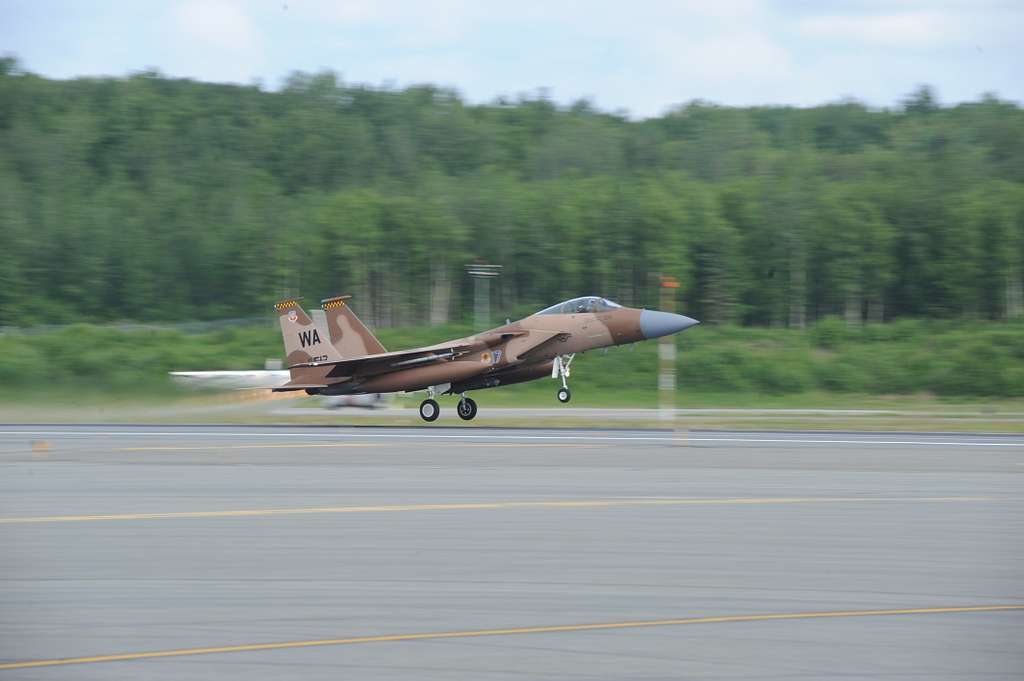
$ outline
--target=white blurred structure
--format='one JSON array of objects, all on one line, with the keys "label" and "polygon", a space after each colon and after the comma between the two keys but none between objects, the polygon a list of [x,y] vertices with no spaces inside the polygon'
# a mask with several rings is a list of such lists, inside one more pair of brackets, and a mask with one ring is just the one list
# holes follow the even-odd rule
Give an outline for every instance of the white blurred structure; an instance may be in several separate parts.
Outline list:
[{"label": "white blurred structure", "polygon": [[[187,371],[169,372],[173,380],[178,384],[188,388],[206,390],[251,390],[262,389],[269,390],[287,383],[290,379],[289,371],[282,369],[280,360],[266,360],[265,370],[223,371]],[[327,396],[320,398],[323,406],[327,408],[356,407],[367,408],[385,406],[381,394],[362,394],[345,396]]]},{"label": "white blurred structure", "polygon": [[202,389],[237,390],[246,389],[270,389],[287,383],[290,379],[289,370],[252,370],[250,371],[206,371],[184,372],[169,372],[174,381],[180,385],[191,388]]}]

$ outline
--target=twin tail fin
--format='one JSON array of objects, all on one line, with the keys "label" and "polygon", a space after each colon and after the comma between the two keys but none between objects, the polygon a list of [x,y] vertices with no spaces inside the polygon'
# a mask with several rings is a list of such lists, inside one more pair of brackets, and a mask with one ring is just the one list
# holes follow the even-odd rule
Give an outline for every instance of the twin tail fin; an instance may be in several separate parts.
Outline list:
[{"label": "twin tail fin", "polygon": [[287,299],[274,305],[278,313],[288,366],[326,362],[335,362],[343,359],[332,343],[328,331],[315,323],[303,309],[296,299]]},{"label": "twin tail fin", "polygon": [[294,297],[275,304],[275,309],[278,313],[288,366],[342,361],[386,352],[385,348],[376,337],[355,314],[346,302],[351,296],[345,295],[325,299],[322,303],[322,310],[315,311],[315,317],[311,318]]},{"label": "twin tail fin", "polygon": [[338,353],[345,359],[352,359],[371,354],[377,354],[386,352],[385,348],[375,336],[361,321],[346,302],[352,296],[343,295],[322,300],[322,307],[326,315],[327,328],[332,342]]}]

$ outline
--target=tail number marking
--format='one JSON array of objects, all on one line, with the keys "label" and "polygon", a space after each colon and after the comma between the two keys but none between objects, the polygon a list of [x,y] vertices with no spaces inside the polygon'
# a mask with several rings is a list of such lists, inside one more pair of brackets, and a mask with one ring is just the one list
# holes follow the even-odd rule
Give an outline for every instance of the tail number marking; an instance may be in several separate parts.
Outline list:
[{"label": "tail number marking", "polygon": [[303,349],[309,345],[311,345],[322,343],[317,330],[313,329],[314,330],[300,331],[299,334],[300,342]]}]

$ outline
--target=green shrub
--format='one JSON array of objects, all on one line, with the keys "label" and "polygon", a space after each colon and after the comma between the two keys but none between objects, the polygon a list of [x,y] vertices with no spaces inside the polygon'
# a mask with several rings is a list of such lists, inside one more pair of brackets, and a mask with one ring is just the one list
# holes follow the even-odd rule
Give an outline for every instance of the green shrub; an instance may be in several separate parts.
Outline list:
[{"label": "green shrub", "polygon": [[[813,390],[840,393],[904,394],[928,391],[941,395],[1024,397],[1024,324],[939,321],[903,321],[891,324],[870,324],[860,329],[847,329],[839,319],[827,319],[806,330],[700,326],[677,337],[679,390],[726,394],[741,393],[790,394]],[[231,328],[198,334],[161,330],[126,330],[81,324],[39,334],[9,333],[0,336],[0,388],[10,397],[23,388],[45,386],[56,390],[81,389],[139,392],[168,390],[168,370],[233,370],[261,368],[267,358],[280,358],[284,352],[276,325]],[[577,358],[572,379],[581,390],[642,393],[656,391],[657,344],[648,342],[587,355]],[[472,327],[456,323],[448,326],[381,330],[381,341],[391,350],[430,344],[472,333]]]},{"label": "green shrub", "polygon": [[837,348],[853,334],[846,324],[842,320],[837,317],[828,317],[809,328],[807,334],[810,341],[814,346],[828,349]]},{"label": "green shrub", "polygon": [[1021,368],[1007,350],[993,342],[991,338],[980,338],[954,350],[948,357],[944,357],[938,369],[931,375],[931,387],[937,394],[948,395],[1008,396],[1019,394],[1019,386],[1014,383]]}]

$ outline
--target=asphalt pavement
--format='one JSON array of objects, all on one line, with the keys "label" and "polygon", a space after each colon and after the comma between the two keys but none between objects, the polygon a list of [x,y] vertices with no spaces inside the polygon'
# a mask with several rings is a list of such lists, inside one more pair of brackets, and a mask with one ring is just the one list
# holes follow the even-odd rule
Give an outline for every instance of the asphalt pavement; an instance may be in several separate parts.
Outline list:
[{"label": "asphalt pavement", "polygon": [[809,679],[1018,679],[1024,668],[1024,436],[815,433],[334,427],[0,426],[0,679],[682,679],[794,678]]}]

